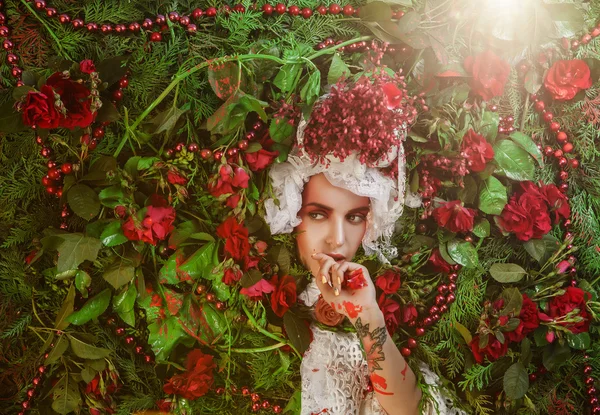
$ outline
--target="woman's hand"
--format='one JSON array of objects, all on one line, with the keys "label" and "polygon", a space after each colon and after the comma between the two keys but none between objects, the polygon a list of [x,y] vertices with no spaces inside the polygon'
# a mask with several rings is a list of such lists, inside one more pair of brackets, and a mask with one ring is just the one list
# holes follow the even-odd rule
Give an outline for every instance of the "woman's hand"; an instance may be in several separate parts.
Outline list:
[{"label": "woman's hand", "polygon": [[[370,277],[368,270],[362,265],[344,260],[336,261],[331,257],[322,253],[312,254],[312,258],[320,262],[320,268],[316,281],[323,297],[337,312],[348,317],[352,322],[361,315],[374,312],[380,312],[376,299],[375,287]],[[356,278],[360,280],[362,271],[362,285],[358,280],[360,288],[353,289],[347,286],[347,278],[344,274],[356,272]]]}]

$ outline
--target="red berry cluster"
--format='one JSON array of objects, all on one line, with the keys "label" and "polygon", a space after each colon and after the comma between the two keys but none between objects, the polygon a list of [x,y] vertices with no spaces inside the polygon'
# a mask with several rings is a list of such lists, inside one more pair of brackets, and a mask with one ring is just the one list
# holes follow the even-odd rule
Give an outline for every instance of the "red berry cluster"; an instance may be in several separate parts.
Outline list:
[{"label": "red berry cluster", "polygon": [[588,44],[594,38],[600,36],[600,22],[589,32],[584,34],[578,39],[571,40],[567,38],[562,38],[561,43],[562,47],[567,50],[579,48],[582,45]]},{"label": "red berry cluster", "polygon": [[205,285],[201,284],[196,287],[196,292],[198,295],[205,296],[206,300],[210,303],[214,303],[216,307],[219,311],[224,311],[228,308],[227,307],[225,303],[221,301],[218,301],[215,294],[208,291],[208,289]]},{"label": "red berry cluster", "polygon": [[[42,377],[46,371],[48,367],[42,365],[37,368],[37,372],[36,376],[32,380],[32,387],[26,391],[27,399],[21,403],[22,411],[16,415],[24,415],[31,407],[31,402],[35,395],[37,390],[42,382]],[[44,356],[44,358],[48,358],[49,354],[47,352]],[[49,346],[54,347],[54,343]],[[58,335],[62,334],[59,330]]]},{"label": "red berry cluster", "polygon": [[[591,415],[600,415],[600,403],[595,385],[595,379],[596,378],[592,377],[593,370],[592,366],[586,363],[583,369],[584,378],[584,382],[586,386],[586,390],[588,397],[589,401],[588,402],[591,408]],[[586,353],[584,356],[584,360],[588,361],[589,357]]]},{"label": "red berry cluster", "polygon": [[288,7],[282,3],[278,3],[274,6],[268,3],[262,6],[263,15],[270,16],[274,14],[282,15],[286,13],[292,16],[296,16],[300,15],[306,19],[310,18],[315,13],[321,15],[339,15],[340,13],[346,16],[358,16],[359,12],[359,8],[355,8],[350,5],[341,6],[334,3],[327,7],[323,5],[318,6],[314,11],[312,9],[305,7],[301,9],[297,5],[292,5]]},{"label": "red berry cluster", "polygon": [[[266,410],[270,409],[277,414],[282,413],[283,409],[280,405],[275,405],[271,406],[270,400],[261,400],[260,394],[251,391],[247,386],[243,386],[240,391],[242,396],[251,398],[252,403],[251,407],[253,412],[258,412],[262,410]],[[220,387],[215,390],[218,395],[222,395],[226,392],[226,388]],[[238,394],[238,388],[233,385],[230,388],[230,393],[234,394]]]},{"label": "red berry cluster", "polygon": [[514,124],[514,118],[513,116],[509,116],[505,117],[500,116],[499,119],[499,123],[498,132],[501,133],[511,133],[515,131]]},{"label": "red berry cluster", "polygon": [[127,335],[127,329],[124,327],[117,327],[117,323],[115,317],[109,317],[106,321],[106,323],[109,327],[114,328],[114,332],[117,336],[121,337],[125,336],[124,340],[127,345],[132,347],[135,353],[143,358],[144,362],[150,364],[154,362],[154,357],[150,354],[146,353],[144,347],[140,345],[137,345],[136,340],[133,336]]},{"label": "red berry cluster", "polygon": [[13,53],[14,43],[9,39],[10,31],[9,27],[5,25],[7,20],[4,7],[5,6],[3,1],[0,1],[0,38],[3,38],[2,43],[2,48],[7,52],[6,56],[7,64],[11,66],[10,74],[17,80],[16,86],[23,86],[24,84],[21,80],[23,70],[18,65],[19,59],[17,55]]}]

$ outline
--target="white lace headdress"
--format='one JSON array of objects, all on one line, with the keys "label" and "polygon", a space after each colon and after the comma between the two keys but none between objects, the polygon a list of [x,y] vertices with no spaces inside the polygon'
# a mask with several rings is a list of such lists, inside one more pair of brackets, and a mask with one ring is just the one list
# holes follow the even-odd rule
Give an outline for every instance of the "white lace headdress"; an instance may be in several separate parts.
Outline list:
[{"label": "white lace headdress", "polygon": [[[355,154],[345,158],[343,162],[331,155],[325,157],[327,164],[311,161],[310,157],[302,148],[304,130],[307,124],[305,120],[301,120],[297,132],[298,147],[289,156],[287,161],[271,167],[270,174],[273,190],[278,201],[278,206],[273,199],[266,200],[264,205],[266,212],[265,220],[269,224],[272,234],[289,233],[302,222],[298,216],[302,203],[302,193],[304,186],[313,175],[323,173],[332,185],[349,190],[357,195],[370,198],[371,206],[367,222],[367,228],[362,243],[366,255],[377,254],[379,260],[385,263],[397,255],[397,248],[391,245],[391,241],[396,222],[402,213],[404,204],[417,208],[421,199],[412,194],[406,196],[405,181],[405,162],[403,148],[401,144],[390,149],[387,155],[375,165],[370,167],[360,162]],[[398,158],[398,179],[395,181],[381,173],[378,168],[386,167],[396,158]]]}]

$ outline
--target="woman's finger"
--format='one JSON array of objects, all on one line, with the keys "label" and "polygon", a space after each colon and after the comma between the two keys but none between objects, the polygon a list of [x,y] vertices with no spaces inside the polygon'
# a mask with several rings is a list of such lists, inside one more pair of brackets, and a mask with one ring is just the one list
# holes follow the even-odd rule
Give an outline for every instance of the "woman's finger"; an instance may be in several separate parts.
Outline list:
[{"label": "woman's finger", "polygon": [[330,275],[330,271],[331,267],[335,264],[335,262],[332,257],[324,256],[326,257],[319,262],[321,262],[321,266],[319,272],[320,278],[323,284],[329,284],[331,288],[332,286],[333,288],[333,283]]},{"label": "woman's finger", "polygon": [[350,264],[350,263],[345,261],[343,262],[338,264],[338,265],[335,270],[336,271],[336,275],[335,279],[339,286],[339,290],[341,291],[343,283],[344,283],[345,279],[345,274],[349,268]]},{"label": "woman's finger", "polygon": [[341,268],[342,264],[338,262],[336,262],[332,265],[331,270],[331,274],[333,281],[334,294],[337,296],[341,291],[343,279],[343,274],[340,275],[339,270]]}]

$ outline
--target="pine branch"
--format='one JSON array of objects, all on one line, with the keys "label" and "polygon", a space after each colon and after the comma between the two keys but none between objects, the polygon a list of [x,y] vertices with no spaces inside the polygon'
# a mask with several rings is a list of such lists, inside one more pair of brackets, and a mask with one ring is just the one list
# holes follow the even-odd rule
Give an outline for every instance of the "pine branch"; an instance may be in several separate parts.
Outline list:
[{"label": "pine branch", "polygon": [[25,314],[15,321],[6,329],[0,333],[0,339],[7,339],[16,337],[21,336],[23,332],[26,328],[31,322],[32,318],[31,314]]},{"label": "pine branch", "polygon": [[495,363],[490,363],[486,365],[474,365],[469,368],[464,374],[464,380],[458,382],[458,386],[460,386],[463,391],[467,391],[482,390],[489,384],[492,379],[492,373]]}]

